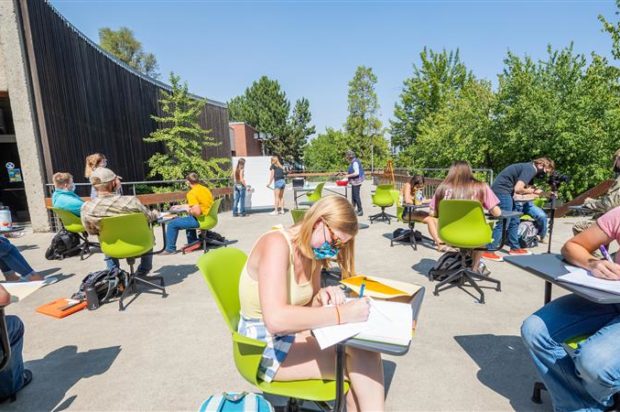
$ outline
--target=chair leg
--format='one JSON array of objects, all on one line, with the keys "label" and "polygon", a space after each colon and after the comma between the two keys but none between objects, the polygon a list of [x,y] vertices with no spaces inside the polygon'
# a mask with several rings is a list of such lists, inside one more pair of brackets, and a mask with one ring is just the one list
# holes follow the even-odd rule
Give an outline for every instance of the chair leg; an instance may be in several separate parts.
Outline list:
[{"label": "chair leg", "polygon": [[534,384],[532,398],[531,397],[532,402],[536,403],[537,404],[543,404],[542,400],[541,395],[542,390],[546,390],[546,387],[543,382],[535,382]]},{"label": "chair leg", "polygon": [[[457,286],[461,285],[462,281],[463,274],[466,269],[460,268],[455,270],[455,272],[451,274],[446,278],[438,283],[435,288],[433,294],[438,297],[439,292],[447,290]],[[448,285],[448,286],[442,289],[443,285]]]},{"label": "chair leg", "polygon": [[127,259],[130,269],[125,288],[119,300],[119,311],[123,311],[126,309],[126,305],[123,303],[126,297],[132,292],[138,295],[138,291],[137,284],[140,283],[145,284],[151,287],[158,289],[162,291],[162,298],[167,296],[163,277],[159,276],[153,276],[148,278],[159,282],[161,284],[159,285],[151,282],[145,278],[136,276],[134,270],[135,258],[129,258]]},{"label": "chair leg", "polygon": [[501,291],[501,281],[488,277],[490,276],[483,275],[477,272],[471,270],[470,275],[470,276],[478,280],[490,282],[495,284],[496,286],[496,291]]},{"label": "chair leg", "polygon": [[483,290],[481,289],[475,280],[471,275],[470,277],[470,271],[465,269],[464,274],[464,280],[468,280],[466,281],[480,294],[479,303],[484,304],[485,302],[485,298]]}]

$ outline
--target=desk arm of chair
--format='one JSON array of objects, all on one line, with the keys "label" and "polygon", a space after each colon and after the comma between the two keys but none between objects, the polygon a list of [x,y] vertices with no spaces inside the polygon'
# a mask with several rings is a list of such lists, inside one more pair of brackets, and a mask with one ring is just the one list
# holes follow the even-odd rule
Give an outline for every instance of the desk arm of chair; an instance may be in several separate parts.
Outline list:
[{"label": "desk arm of chair", "polygon": [[233,354],[237,368],[242,376],[251,383],[255,385],[259,385],[259,382],[257,374],[264,350],[266,347],[266,342],[265,342],[242,335],[236,332],[233,332]]},{"label": "desk arm of chair", "polygon": [[8,335],[8,330],[6,322],[4,310],[4,306],[0,306],[0,347],[2,351],[2,357],[0,360],[0,372],[8,365],[11,354],[11,349],[9,340]]}]

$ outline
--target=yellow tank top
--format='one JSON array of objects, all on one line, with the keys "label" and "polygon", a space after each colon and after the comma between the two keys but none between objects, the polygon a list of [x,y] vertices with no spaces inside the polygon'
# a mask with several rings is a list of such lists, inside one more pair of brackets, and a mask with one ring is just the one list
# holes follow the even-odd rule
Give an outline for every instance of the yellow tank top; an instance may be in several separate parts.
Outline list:
[{"label": "yellow tank top", "polygon": [[[241,314],[246,317],[256,319],[262,319],[262,313],[259,296],[258,281],[254,279],[248,274],[247,261],[240,275],[239,288],[239,293]],[[288,244],[290,253],[289,254],[288,287],[288,304],[294,305],[303,306],[309,303],[313,296],[313,286],[311,281],[301,284],[297,284],[295,278],[293,249],[292,244],[287,232],[281,226],[276,228],[285,238]]]}]

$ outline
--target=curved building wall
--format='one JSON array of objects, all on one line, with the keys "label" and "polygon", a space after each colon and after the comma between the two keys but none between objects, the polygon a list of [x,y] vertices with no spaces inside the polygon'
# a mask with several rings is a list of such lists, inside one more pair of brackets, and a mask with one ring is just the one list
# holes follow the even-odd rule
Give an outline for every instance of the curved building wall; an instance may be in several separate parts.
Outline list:
[{"label": "curved building wall", "polygon": [[[53,7],[42,0],[19,0],[21,8],[25,47],[30,65],[32,88],[36,109],[46,178],[51,182],[51,175],[57,171],[67,171],[73,174],[77,181],[83,181],[84,156],[94,152],[103,152],[109,159],[111,168],[128,180],[144,180],[147,172],[146,161],[153,153],[164,150],[161,145],[144,143],[143,139],[158,127],[150,116],[159,112],[158,100],[162,90],[170,89],[167,85],[147,77],[131,69],[101,49],[65,20]],[[230,144],[228,136],[228,114],[226,105],[209,100],[201,116],[201,125],[210,132],[222,145],[205,148],[203,155],[207,157],[230,157]]]}]

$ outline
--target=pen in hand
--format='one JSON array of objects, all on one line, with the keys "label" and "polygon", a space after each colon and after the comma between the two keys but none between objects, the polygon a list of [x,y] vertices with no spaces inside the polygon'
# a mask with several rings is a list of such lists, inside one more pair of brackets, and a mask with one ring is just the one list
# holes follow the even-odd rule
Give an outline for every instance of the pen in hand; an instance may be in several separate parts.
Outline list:
[{"label": "pen in hand", "polygon": [[599,249],[606,260],[607,260],[612,263],[614,263],[614,262],[604,245],[600,245]]}]

